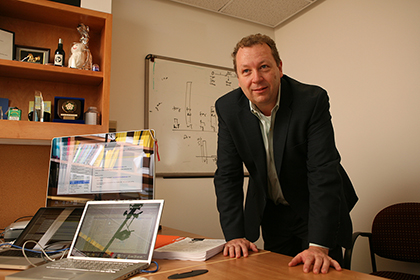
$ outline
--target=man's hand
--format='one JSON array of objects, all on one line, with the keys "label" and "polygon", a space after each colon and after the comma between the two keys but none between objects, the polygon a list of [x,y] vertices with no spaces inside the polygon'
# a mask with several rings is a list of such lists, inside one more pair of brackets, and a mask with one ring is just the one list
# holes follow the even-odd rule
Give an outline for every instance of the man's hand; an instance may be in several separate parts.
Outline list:
[{"label": "man's hand", "polygon": [[310,272],[312,266],[313,266],[312,270],[314,274],[323,273],[328,273],[329,268],[330,266],[334,267],[337,271],[341,271],[342,269],[339,263],[330,257],[328,255],[328,249],[314,246],[310,246],[309,249],[305,250],[294,257],[288,266],[295,266],[303,262],[303,271],[306,273]]},{"label": "man's hand", "polygon": [[228,255],[232,258],[239,258],[243,255],[245,258],[249,255],[248,251],[251,250],[255,252],[259,252],[257,246],[253,243],[243,238],[237,238],[239,239],[234,239],[229,241],[225,244],[223,252],[224,256],[228,256]]}]

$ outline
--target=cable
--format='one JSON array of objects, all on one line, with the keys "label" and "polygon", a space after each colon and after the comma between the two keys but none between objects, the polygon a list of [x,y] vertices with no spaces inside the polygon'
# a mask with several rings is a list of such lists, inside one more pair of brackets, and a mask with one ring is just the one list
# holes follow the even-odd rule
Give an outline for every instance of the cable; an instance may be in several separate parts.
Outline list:
[{"label": "cable", "polygon": [[[25,251],[35,252],[36,253],[41,253],[41,251],[46,258],[46,259],[52,262],[55,261],[54,259],[50,258],[48,254],[63,252],[63,253],[60,258],[61,259],[63,258],[65,254],[68,249],[63,249],[55,251],[50,251],[47,253],[40,245],[37,241],[33,240],[28,240],[21,246],[22,253],[27,261],[33,266],[36,267],[36,265],[31,262],[27,256]],[[27,243],[34,243],[40,247],[40,251],[25,249],[25,247]],[[20,248],[19,247],[19,246],[12,245],[12,247]]]},{"label": "cable", "polygon": [[[11,243],[2,243],[4,244],[0,244],[0,248],[2,246],[9,246],[13,248],[13,249],[17,249],[21,250],[22,248],[22,247],[15,245],[14,245]],[[68,250],[68,248],[64,248],[66,249],[61,249],[53,251],[47,251],[45,250],[44,249],[45,253],[50,254],[59,253]],[[30,252],[39,253],[39,254],[43,253],[42,248],[41,250],[37,250],[27,249],[26,248],[23,250]]]},{"label": "cable", "polygon": [[20,217],[14,221],[14,223],[21,219],[28,218],[33,218],[33,216],[24,216]]},{"label": "cable", "polygon": [[6,229],[0,229],[1,231],[0,235],[0,239],[4,240],[4,236],[6,231],[4,230]]},{"label": "cable", "polygon": [[[54,259],[50,258],[48,254],[52,254],[59,253],[63,252],[63,253],[60,258],[61,260],[65,255],[65,254],[68,249],[68,248],[52,251],[46,251],[41,247],[39,243],[33,240],[27,240],[22,246],[22,247],[15,245],[11,243],[4,243],[0,244],[0,247],[4,246],[8,246],[13,250],[21,250],[25,258],[32,266],[36,267],[36,265],[31,262],[26,254],[26,250],[28,252],[32,252],[36,253],[43,254],[43,258],[50,261],[54,261]],[[25,247],[27,243],[33,243],[37,244],[40,248],[40,250],[36,250],[26,249]]]},{"label": "cable", "polygon": [[1,245],[0,243],[0,247],[5,246],[10,246],[13,244],[11,243],[2,243]]},{"label": "cable", "polygon": [[154,264],[155,262],[156,268],[156,269],[151,271],[147,270],[141,270],[141,272],[150,273],[154,273],[158,271],[159,267],[158,263],[156,261],[152,261]]}]

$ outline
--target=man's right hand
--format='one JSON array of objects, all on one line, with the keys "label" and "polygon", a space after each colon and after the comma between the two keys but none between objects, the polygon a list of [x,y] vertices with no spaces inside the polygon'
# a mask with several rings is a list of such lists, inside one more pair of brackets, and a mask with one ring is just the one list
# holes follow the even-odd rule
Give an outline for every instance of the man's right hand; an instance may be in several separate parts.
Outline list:
[{"label": "man's right hand", "polygon": [[249,254],[249,250],[251,250],[255,252],[259,252],[257,246],[253,243],[243,238],[237,238],[239,239],[234,239],[229,241],[225,244],[223,254],[224,252],[224,256],[229,256],[232,258],[239,258],[242,256],[247,257]]}]

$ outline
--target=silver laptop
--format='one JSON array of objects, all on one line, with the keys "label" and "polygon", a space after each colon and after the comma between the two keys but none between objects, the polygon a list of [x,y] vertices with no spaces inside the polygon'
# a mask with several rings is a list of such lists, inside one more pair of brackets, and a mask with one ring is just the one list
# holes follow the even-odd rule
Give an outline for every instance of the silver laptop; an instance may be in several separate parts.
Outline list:
[{"label": "silver laptop", "polygon": [[91,280],[98,279],[104,280],[111,279],[125,279],[138,273],[150,266],[163,207],[163,200],[125,200],[121,201],[91,201],[87,202],[69,251],[68,257],[7,276],[6,280],[51,279],[87,279]]},{"label": "silver laptop", "polygon": [[[58,253],[50,256],[53,258],[60,256],[59,250],[69,247],[74,236],[83,211],[83,207],[68,207],[46,208],[44,207],[39,209],[32,219],[14,242],[14,247],[0,250],[0,269],[9,269],[24,270],[32,267],[32,264],[37,265],[45,262],[39,247]],[[23,245],[26,250],[26,258],[20,249]],[[39,244],[32,242],[25,244],[28,241],[35,241]]]}]

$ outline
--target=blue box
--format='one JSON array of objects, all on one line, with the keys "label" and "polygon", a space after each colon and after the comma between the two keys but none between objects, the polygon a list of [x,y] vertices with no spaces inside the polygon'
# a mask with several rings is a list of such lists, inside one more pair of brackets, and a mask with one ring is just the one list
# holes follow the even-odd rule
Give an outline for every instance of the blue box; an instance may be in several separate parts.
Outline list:
[{"label": "blue box", "polygon": [[9,99],[5,98],[0,98],[0,107],[2,107],[3,115],[2,119],[7,119],[5,120],[9,119],[7,117],[7,113],[6,115],[9,105]]}]

